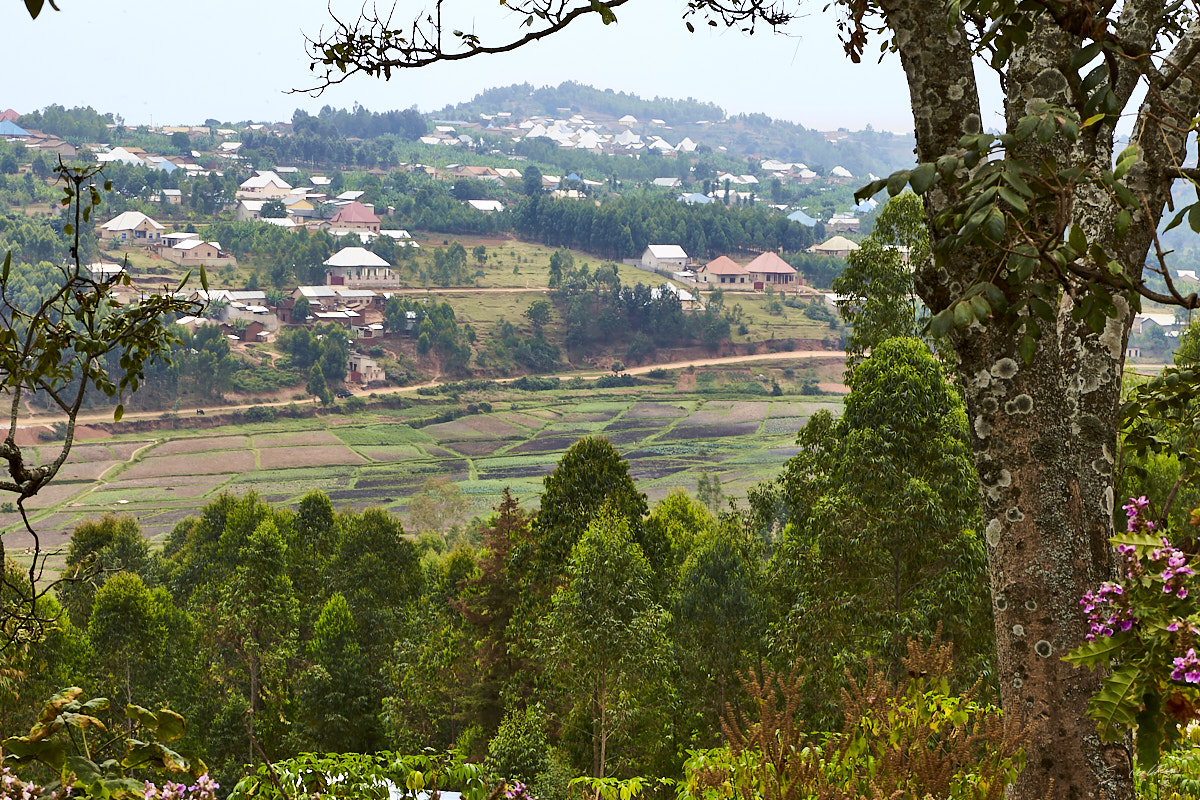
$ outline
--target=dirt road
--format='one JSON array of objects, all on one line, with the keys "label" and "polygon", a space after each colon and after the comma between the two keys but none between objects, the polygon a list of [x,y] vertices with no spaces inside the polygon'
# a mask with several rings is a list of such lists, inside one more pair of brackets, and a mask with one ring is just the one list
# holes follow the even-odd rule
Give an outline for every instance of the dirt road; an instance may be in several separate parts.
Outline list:
[{"label": "dirt road", "polygon": [[[624,370],[629,374],[642,375],[657,369],[676,370],[693,366],[698,367],[774,361],[844,361],[844,353],[840,351],[801,350],[705,358],[641,365]],[[216,413],[225,411],[244,410],[257,406],[272,406],[279,407],[307,401],[283,400],[274,402],[212,406],[206,408]],[[64,416],[47,414],[25,416],[19,428],[39,427],[66,420]],[[413,393],[419,389],[438,386],[449,381],[435,380],[429,382],[390,389],[385,392],[374,391],[377,396]],[[81,425],[98,422],[112,422],[111,411],[91,414],[81,414],[76,421]],[[562,373],[546,377],[555,377],[566,380],[576,377],[591,380],[610,373],[605,371]],[[155,419],[163,415],[163,411],[126,412],[122,420]],[[495,381],[503,385],[519,378],[499,378]],[[357,396],[365,396],[372,392],[361,390],[353,393]],[[187,415],[189,411],[181,410],[178,414]]]}]

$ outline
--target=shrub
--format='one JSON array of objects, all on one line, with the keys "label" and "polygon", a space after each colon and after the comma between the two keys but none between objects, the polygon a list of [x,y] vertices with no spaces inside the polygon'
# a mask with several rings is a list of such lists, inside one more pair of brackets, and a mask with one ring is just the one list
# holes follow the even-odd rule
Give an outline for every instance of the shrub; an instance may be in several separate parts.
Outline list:
[{"label": "shrub", "polygon": [[496,775],[508,779],[531,782],[549,766],[548,747],[544,721],[537,706],[529,706],[523,711],[511,710],[506,714],[496,734],[489,743],[487,765]]}]

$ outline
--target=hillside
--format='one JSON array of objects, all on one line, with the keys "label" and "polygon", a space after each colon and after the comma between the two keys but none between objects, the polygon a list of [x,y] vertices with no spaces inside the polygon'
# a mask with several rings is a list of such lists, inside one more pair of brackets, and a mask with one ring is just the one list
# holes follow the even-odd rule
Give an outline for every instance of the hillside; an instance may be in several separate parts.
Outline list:
[{"label": "hillside", "polygon": [[436,119],[474,122],[482,115],[490,116],[507,112],[514,118],[537,116],[560,117],[578,114],[599,123],[613,124],[626,114],[639,120],[634,130],[639,133],[669,133],[672,141],[687,137],[714,150],[724,147],[732,154],[762,158],[803,162],[820,173],[840,164],[856,175],[883,175],[912,165],[914,141],[911,136],[871,130],[823,132],[761,114],[728,116],[719,106],[690,98],[683,100],[656,97],[648,100],[633,94],[598,89],[571,81],[555,86],[534,87],[527,83],[491,89],[464,103],[447,106],[431,115]]}]

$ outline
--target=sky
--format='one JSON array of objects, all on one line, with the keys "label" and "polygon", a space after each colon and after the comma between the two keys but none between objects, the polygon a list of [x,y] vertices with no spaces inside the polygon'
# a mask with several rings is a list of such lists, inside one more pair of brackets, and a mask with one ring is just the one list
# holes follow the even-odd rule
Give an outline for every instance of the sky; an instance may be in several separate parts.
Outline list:
[{"label": "sky", "polygon": [[[734,30],[715,31],[699,24],[693,35],[682,24],[683,0],[635,0],[618,10],[618,23],[606,27],[594,15],[555,35],[513,53],[483,56],[396,73],[389,82],[359,75],[317,97],[286,92],[314,85],[303,41],[330,23],[325,0],[206,0],[192,3],[167,0],[58,0],[61,12],[47,9],[37,21],[30,20],[20,0],[3,0],[0,22],[5,29],[6,77],[0,84],[0,110],[9,107],[23,113],[55,103],[120,114],[128,124],[190,124],[213,118],[228,122],[290,120],[293,110],[359,104],[376,111],[415,106],[426,112],[469,99],[487,88],[525,82],[538,86],[570,80],[651,97],[693,98],[718,104],[730,113],[762,113],[821,130],[873,128],[901,132],[913,129],[907,90],[897,55],[876,64],[870,55],[856,66],[843,55],[832,14],[822,12],[823,0],[800,5],[803,16],[778,35],[765,28],[750,36]],[[513,23],[501,15],[498,0],[446,0],[464,14],[454,24],[485,36]],[[395,20],[409,19],[425,4],[400,1]],[[338,13],[353,13],[362,3],[332,0]]]}]

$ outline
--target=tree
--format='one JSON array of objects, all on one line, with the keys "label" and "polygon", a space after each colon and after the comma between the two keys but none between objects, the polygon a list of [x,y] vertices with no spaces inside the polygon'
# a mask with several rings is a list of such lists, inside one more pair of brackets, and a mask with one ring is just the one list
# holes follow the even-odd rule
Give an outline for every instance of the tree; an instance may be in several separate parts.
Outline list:
[{"label": "tree", "polygon": [[[1153,266],[1146,264],[1175,181],[1197,177],[1180,162],[1200,106],[1190,71],[1200,34],[1200,23],[1162,0],[1103,5],[975,0],[949,6],[929,0],[844,0],[839,28],[848,56],[859,61],[875,32],[887,36],[907,75],[914,116],[919,166],[871,184],[865,194],[911,186],[924,200],[934,257],[915,267],[914,284],[932,315],[934,333],[948,332],[968,412],[989,556],[1003,706],[1030,719],[1031,761],[1018,780],[1013,800],[1056,794],[1063,797],[1104,796],[1122,800],[1132,793],[1127,743],[1101,741],[1082,711],[1105,677],[1076,670],[1058,658],[1083,641],[1077,598],[1113,574],[1106,541],[1113,532],[1114,471],[1125,343],[1142,297],[1198,308],[1200,297],[1178,293],[1157,249]],[[383,36],[390,24],[378,14],[349,20],[309,48],[328,85],[358,72],[386,76],[394,69],[514,49],[562,29],[589,13],[611,22],[624,0],[577,0],[548,9],[532,2],[517,4],[518,17],[529,25],[507,39],[487,42],[455,19],[444,0],[405,37]],[[715,22],[783,24],[789,20],[788,6],[754,0],[688,0],[683,16],[709,16]],[[974,68],[980,55],[1000,77],[1005,99],[1003,133],[986,135]],[[1125,114],[1134,117],[1131,145],[1114,160],[1117,123]],[[1200,228],[1193,204],[1176,216]],[[1156,272],[1167,288],[1155,290],[1145,279]]]},{"label": "tree", "polygon": [[306,386],[306,392],[315,398],[320,400],[323,405],[328,405],[332,400],[332,395],[320,364],[312,364]]},{"label": "tree", "polygon": [[486,264],[488,256],[486,246],[481,244],[476,246],[472,249],[472,254],[478,266],[482,267]]},{"label": "tree", "polygon": [[282,201],[277,199],[272,199],[264,202],[260,212],[262,218],[284,218],[288,215],[286,207]]},{"label": "tree", "polygon": [[901,336],[919,337],[927,321],[924,309],[915,295],[911,265],[923,263],[929,256],[929,239],[922,202],[916,194],[907,192],[888,201],[878,215],[873,232],[862,241],[860,248],[846,255],[846,269],[833,281],[832,288],[838,295],[837,306],[843,319],[851,328],[845,339],[848,369],[852,369],[872,347],[890,338]]},{"label": "tree", "polygon": [[535,336],[541,336],[544,326],[550,321],[552,309],[551,303],[543,298],[532,302],[524,314],[533,327]]},{"label": "tree", "polygon": [[291,322],[303,324],[307,319],[310,313],[310,305],[307,298],[302,295],[295,300],[290,313]]},{"label": "tree", "polygon": [[[550,654],[563,668],[560,672],[576,690],[578,700],[586,705],[584,717],[592,722],[592,776],[604,778],[609,752],[609,741],[620,722],[637,709],[636,694],[654,683],[652,673],[666,653],[665,614],[652,598],[652,569],[631,535],[629,519],[605,512],[594,519],[572,549],[567,566],[567,582],[554,597],[549,624],[552,634]],[[624,713],[614,713],[624,706]]]},{"label": "tree", "polygon": [[543,176],[540,170],[535,165],[530,165],[522,172],[522,185],[524,194],[530,197],[542,195],[544,191],[542,182]]},{"label": "tree", "polygon": [[175,148],[177,152],[183,155],[191,155],[192,148],[190,138],[187,133],[180,131],[176,131],[170,136],[171,145]]}]

